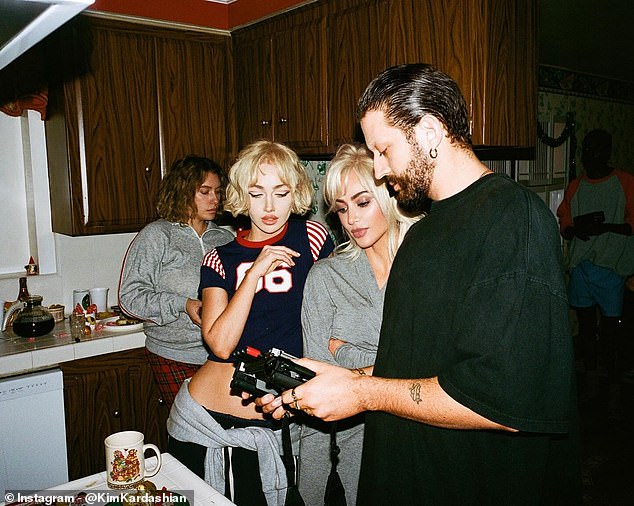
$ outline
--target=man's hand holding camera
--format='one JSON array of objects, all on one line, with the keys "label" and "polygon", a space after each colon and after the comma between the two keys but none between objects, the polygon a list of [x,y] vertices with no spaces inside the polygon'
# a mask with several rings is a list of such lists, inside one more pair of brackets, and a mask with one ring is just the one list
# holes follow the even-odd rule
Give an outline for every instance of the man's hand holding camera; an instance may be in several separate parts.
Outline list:
[{"label": "man's hand holding camera", "polygon": [[368,409],[363,402],[363,383],[373,377],[352,370],[309,359],[304,358],[295,360],[296,363],[315,372],[316,376],[303,384],[283,392],[278,396],[270,394],[255,399],[255,403],[262,408],[263,412],[269,414],[276,419],[282,419],[288,411],[299,410],[326,421],[334,421],[350,417]]}]

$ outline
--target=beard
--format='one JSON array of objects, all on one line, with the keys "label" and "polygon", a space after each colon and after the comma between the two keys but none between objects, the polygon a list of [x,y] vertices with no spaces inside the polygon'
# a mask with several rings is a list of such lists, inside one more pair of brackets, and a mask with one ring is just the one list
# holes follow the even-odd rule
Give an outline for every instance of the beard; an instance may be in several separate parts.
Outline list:
[{"label": "beard", "polygon": [[387,181],[391,186],[398,185],[399,190],[395,192],[395,197],[400,207],[407,212],[418,212],[426,210],[429,206],[429,194],[435,166],[435,162],[421,148],[412,134],[407,136],[407,141],[410,146],[411,157],[403,175],[392,175],[387,177]]}]

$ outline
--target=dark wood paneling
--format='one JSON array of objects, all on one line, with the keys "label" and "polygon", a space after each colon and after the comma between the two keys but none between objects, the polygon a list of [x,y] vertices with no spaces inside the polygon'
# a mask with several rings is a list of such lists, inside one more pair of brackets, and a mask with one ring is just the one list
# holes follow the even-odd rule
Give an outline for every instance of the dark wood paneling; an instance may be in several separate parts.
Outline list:
[{"label": "dark wood paneling", "polygon": [[156,198],[162,175],[176,158],[192,153],[209,157],[226,166],[235,154],[235,119],[230,41],[229,36],[165,29],[96,18],[85,18],[83,22],[87,30],[73,41],[89,46],[88,70],[73,80],[54,86],[51,91],[51,117],[46,125],[53,226],[55,232],[71,235],[82,235],[137,231],[156,218]]},{"label": "dark wood paneling", "polygon": [[169,414],[166,406],[162,401],[150,367],[142,349],[126,351],[82,359],[60,364],[64,377],[64,393],[69,474],[71,480],[103,471],[105,467],[104,438],[110,434],[122,430],[136,430],[145,434],[145,442],[156,444],[163,452],[167,449],[166,421]]},{"label": "dark wood paneling", "polygon": [[238,33],[233,37],[233,49],[235,74],[236,122],[239,146],[242,147],[258,139],[273,139],[273,112],[275,98],[271,62],[271,39],[267,24],[265,27]]},{"label": "dark wood paneling", "polygon": [[158,131],[158,120],[153,37],[141,34],[112,32],[107,29],[95,28],[93,32],[93,51],[91,59],[91,71],[80,83],[79,112],[80,126],[83,130],[83,144],[86,160],[88,211],[85,229],[139,228],[156,217],[154,200],[161,178]]},{"label": "dark wood paneling", "polygon": [[288,14],[236,32],[232,35],[235,73],[238,141],[241,147],[261,138],[279,141],[300,152],[322,152],[328,148],[328,76],[326,24],[321,5],[312,5],[306,8],[294,10]]},{"label": "dark wood paneling", "polygon": [[121,412],[123,399],[119,395],[125,385],[121,384],[125,378],[115,368],[105,369],[100,370],[68,372],[64,369],[64,389],[67,447],[69,474],[71,480],[105,470],[105,459],[103,441],[107,435],[122,430]]},{"label": "dark wood paneling", "polygon": [[276,139],[298,149],[322,149],[327,147],[327,122],[328,118],[327,97],[328,80],[327,69],[326,18],[317,19],[313,16],[304,15],[293,18],[293,23],[289,26],[277,28],[273,36],[272,66],[274,70],[275,88],[274,112],[276,124],[274,126]]},{"label": "dark wood paneling", "polygon": [[230,162],[230,154],[234,151],[231,118],[225,111],[230,111],[233,104],[227,98],[233,95],[233,74],[230,59],[230,42],[228,37],[195,41],[158,38],[156,56],[158,92],[158,108],[160,117],[163,158],[167,169],[173,161],[189,154],[195,154],[208,157],[225,166]]},{"label": "dark wood paneling", "polygon": [[389,49],[387,38],[387,24],[378,22],[382,19],[387,19],[387,2],[370,2],[366,4],[354,5],[344,10],[334,10],[328,14],[328,58],[330,74],[329,81],[330,141],[333,151],[342,143],[363,140],[355,115],[357,102],[366,87],[375,75],[386,67],[388,62],[386,56]]}]

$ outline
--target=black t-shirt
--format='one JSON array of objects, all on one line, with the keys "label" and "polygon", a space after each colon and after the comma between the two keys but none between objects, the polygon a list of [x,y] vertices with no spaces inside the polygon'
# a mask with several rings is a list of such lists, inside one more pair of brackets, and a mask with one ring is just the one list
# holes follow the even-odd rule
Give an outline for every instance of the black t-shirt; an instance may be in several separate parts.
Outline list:
[{"label": "black t-shirt", "polygon": [[487,418],[522,431],[516,434],[499,431],[454,430],[440,428],[382,413],[368,413],[358,504],[461,504],[568,504],[580,501],[580,480],[572,347],[558,231],[554,216],[536,195],[504,177],[493,175],[483,178],[451,198],[434,203],[428,216],[419,221],[409,232],[398,253],[388,282],[375,376],[405,378],[437,377],[442,388],[455,400]]}]

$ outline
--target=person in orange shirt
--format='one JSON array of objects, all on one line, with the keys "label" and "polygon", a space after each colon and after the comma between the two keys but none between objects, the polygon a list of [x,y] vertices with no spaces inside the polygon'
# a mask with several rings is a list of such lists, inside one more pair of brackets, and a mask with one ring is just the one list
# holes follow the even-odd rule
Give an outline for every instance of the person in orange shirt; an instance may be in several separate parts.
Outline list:
[{"label": "person in orange shirt", "polygon": [[591,398],[598,394],[597,381],[598,356],[597,343],[597,305],[601,315],[599,329],[600,341],[605,349],[606,366],[610,387],[610,404],[613,415],[619,408],[618,320],[622,315],[625,279],[634,272],[634,239],[631,234],[634,227],[634,176],[609,165],[613,138],[606,130],[596,129],[586,134],[582,146],[582,162],[586,173],[569,183],[557,212],[562,236],[569,241],[567,261],[570,277],[568,288],[569,303],[576,311],[586,371],[587,396]]}]

